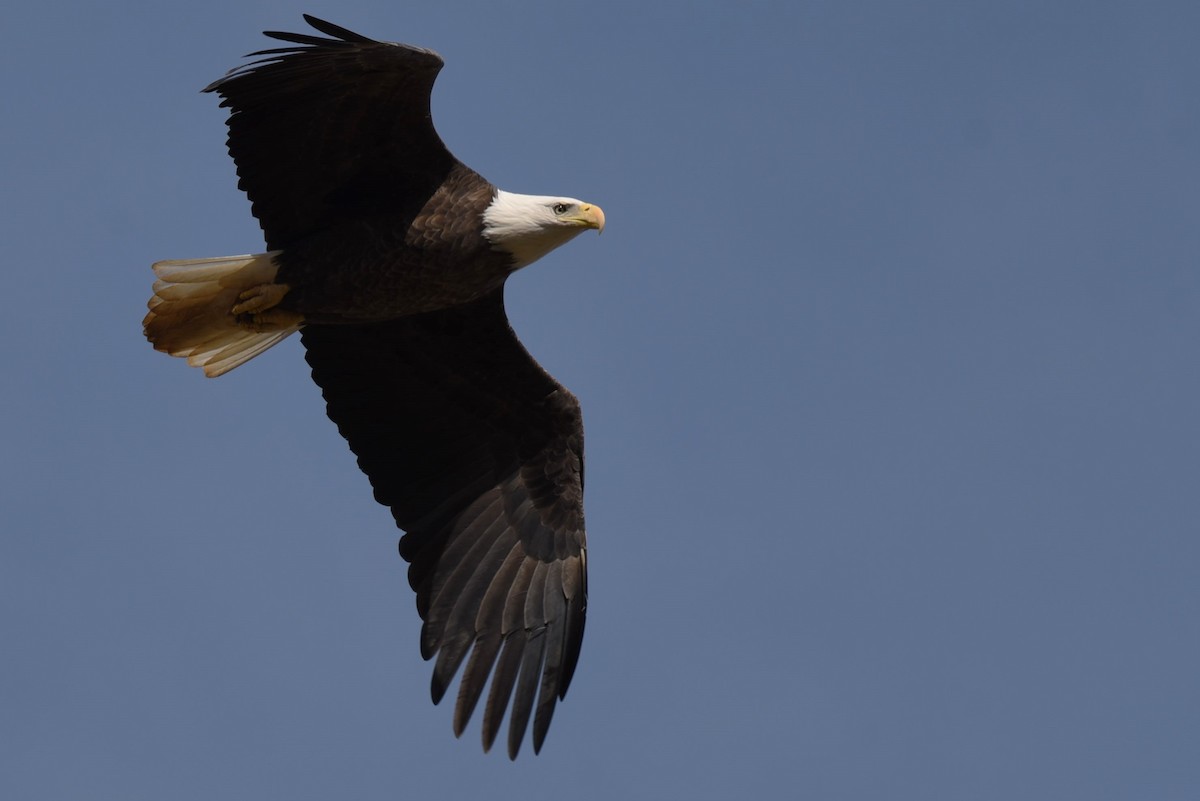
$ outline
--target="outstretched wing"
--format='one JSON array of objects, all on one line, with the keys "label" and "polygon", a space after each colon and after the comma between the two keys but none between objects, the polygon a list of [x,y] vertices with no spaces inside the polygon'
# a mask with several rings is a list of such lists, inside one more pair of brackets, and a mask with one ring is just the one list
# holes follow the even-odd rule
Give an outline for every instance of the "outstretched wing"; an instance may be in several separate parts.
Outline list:
[{"label": "outstretched wing", "polygon": [[402,44],[379,42],[305,14],[308,24],[330,37],[267,31],[265,35],[291,44],[250,54],[265,57],[230,72],[203,90],[219,94],[230,111],[227,146],[238,167],[239,185],[248,195],[271,250],[284,248],[298,239],[345,220],[372,214],[413,212],[437,188],[456,161],[438,137],[430,116],[430,93],[443,61],[435,52]]},{"label": "outstretched wing", "polygon": [[583,509],[583,429],[578,401],[539,366],[518,341],[505,316],[502,289],[479,301],[443,311],[364,326],[307,326],[301,333],[315,382],[322,387],[329,414],[373,484],[376,500],[390,507],[398,525],[407,532],[400,542],[423,625],[420,648],[425,659],[438,655],[432,679],[432,699],[438,703],[466,658],[454,715],[454,732],[460,735],[479,700],[490,672],[493,676],[483,715],[483,746],[490,749],[512,695],[507,753],[515,759],[532,712],[534,750],[540,750],[557,701],[565,696],[579,653],[586,611],[586,555]]}]

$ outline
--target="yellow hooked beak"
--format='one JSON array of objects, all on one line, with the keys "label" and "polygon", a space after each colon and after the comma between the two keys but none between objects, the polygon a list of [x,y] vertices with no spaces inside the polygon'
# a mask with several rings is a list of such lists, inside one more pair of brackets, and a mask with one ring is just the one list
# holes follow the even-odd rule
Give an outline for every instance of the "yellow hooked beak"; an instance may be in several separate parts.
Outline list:
[{"label": "yellow hooked beak", "polygon": [[603,211],[599,206],[592,204],[584,203],[579,206],[579,213],[574,217],[566,218],[584,227],[596,229],[601,234],[605,225],[605,216]]}]

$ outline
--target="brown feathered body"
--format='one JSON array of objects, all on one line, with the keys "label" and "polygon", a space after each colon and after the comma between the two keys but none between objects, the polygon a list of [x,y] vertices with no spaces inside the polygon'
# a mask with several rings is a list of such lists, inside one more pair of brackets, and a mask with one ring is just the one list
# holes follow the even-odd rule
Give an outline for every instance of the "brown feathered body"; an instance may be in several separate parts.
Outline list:
[{"label": "brown feathered body", "polygon": [[301,313],[308,323],[355,323],[393,319],[414,314],[436,311],[475,301],[499,289],[515,267],[511,255],[497,249],[480,233],[482,216],[495,197],[495,187],[467,167],[457,164],[422,206],[412,212],[402,207],[342,223],[282,247],[277,259],[280,268],[275,282],[287,284],[291,289],[278,306]]}]

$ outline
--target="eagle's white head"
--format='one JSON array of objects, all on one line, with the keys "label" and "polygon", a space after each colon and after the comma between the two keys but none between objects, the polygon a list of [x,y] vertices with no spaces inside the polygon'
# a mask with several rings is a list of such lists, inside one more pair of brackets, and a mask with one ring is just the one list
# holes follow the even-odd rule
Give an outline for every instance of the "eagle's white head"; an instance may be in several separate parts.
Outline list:
[{"label": "eagle's white head", "polygon": [[603,230],[605,222],[604,214],[600,207],[572,198],[518,194],[497,190],[496,196],[483,214],[483,234],[496,248],[512,254],[515,270],[525,267],[588,229]]}]

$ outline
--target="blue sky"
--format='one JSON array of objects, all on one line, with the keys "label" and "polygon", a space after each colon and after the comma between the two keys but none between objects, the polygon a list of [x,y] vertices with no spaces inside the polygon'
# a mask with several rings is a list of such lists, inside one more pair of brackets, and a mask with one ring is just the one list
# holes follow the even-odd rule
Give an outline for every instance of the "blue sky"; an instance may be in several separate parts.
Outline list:
[{"label": "blue sky", "polygon": [[[0,436],[0,796],[24,799],[433,798],[1193,799],[1200,795],[1200,186],[1200,7],[1188,2],[963,3],[959,2],[634,3],[39,3],[8,11],[0,59],[4,270]],[[224,151],[224,115],[200,88],[264,44],[261,29],[300,29],[304,10],[372,36],[436,48],[448,62],[435,88],[434,119],[454,153],[508,190],[573,195],[602,204],[609,220],[603,237],[582,237],[510,282],[509,313],[527,348],[582,400],[587,428],[590,611],[580,667],[540,757],[480,753],[477,722],[456,742],[447,707],[432,707],[396,531],[334,429],[294,341],[215,381],[151,350],[139,333],[154,260],[256,252],[262,240]]]}]

